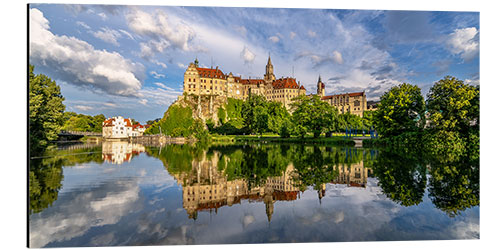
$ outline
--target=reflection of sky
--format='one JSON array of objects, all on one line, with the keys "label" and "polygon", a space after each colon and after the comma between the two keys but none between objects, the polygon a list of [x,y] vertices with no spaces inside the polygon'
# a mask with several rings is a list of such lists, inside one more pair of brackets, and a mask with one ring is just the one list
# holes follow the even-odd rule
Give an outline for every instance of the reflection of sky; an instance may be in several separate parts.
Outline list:
[{"label": "reflection of sky", "polygon": [[423,200],[418,206],[403,207],[393,202],[385,196],[377,185],[377,180],[369,177],[366,188],[350,187],[340,184],[327,184],[325,196],[319,203],[317,191],[310,189],[300,194],[300,199],[293,201],[278,201],[274,203],[274,211],[271,222],[267,221],[265,203],[242,200],[240,204],[221,207],[215,212],[199,212],[196,220],[189,219],[182,205],[182,190],[173,177],[169,175],[162,163],[156,159],[142,154],[120,165],[113,165],[109,163],[97,164],[93,163],[64,168],[63,188],[59,193],[59,198],[53,205],[42,212],[31,217],[31,247],[134,245],[195,244],[280,242],[349,241],[441,239],[479,238],[479,207],[469,209],[459,216],[451,218],[441,211],[435,208],[427,196]]}]

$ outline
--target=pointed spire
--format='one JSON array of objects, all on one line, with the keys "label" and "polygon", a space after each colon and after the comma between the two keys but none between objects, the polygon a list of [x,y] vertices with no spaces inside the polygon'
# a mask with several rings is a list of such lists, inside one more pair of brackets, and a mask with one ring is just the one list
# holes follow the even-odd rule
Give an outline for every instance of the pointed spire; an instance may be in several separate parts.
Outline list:
[{"label": "pointed spire", "polygon": [[323,82],[321,80],[321,76],[319,74],[318,82]]},{"label": "pointed spire", "polygon": [[270,53],[269,51],[268,64],[268,65],[273,64],[271,62]]}]

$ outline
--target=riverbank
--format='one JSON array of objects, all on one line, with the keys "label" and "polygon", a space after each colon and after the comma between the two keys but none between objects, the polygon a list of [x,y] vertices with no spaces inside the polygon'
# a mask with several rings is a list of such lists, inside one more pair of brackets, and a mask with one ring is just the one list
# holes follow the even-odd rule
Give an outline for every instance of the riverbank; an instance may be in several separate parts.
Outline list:
[{"label": "riverbank", "polygon": [[291,143],[314,144],[325,144],[336,145],[349,146],[353,146],[356,144],[352,138],[346,138],[342,136],[323,137],[315,138],[311,136],[307,136],[303,138],[299,137],[295,137],[283,138],[278,135],[269,134],[261,136],[257,135],[210,135],[212,142],[261,142],[265,143],[268,142]]}]

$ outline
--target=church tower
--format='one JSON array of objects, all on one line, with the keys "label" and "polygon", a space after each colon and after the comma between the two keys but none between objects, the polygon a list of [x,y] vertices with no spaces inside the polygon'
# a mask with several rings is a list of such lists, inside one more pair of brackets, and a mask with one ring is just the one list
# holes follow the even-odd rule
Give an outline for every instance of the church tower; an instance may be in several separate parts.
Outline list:
[{"label": "church tower", "polygon": [[318,80],[317,87],[317,95],[321,97],[325,96],[325,84],[321,81],[321,77],[320,75]]},{"label": "church tower", "polygon": [[273,71],[273,64],[272,66],[270,55],[269,56],[268,61],[266,67],[266,72],[264,76],[264,80],[267,82],[271,82],[275,80],[276,79],[274,74]]}]

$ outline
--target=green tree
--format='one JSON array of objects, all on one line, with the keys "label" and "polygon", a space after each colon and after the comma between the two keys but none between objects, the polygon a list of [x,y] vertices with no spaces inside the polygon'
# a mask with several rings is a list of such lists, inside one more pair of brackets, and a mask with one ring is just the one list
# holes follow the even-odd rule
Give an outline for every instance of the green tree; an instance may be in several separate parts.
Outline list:
[{"label": "green tree", "polygon": [[102,132],[102,125],[106,118],[103,114],[100,114],[93,117],[93,132]]},{"label": "green tree", "polygon": [[381,97],[381,101],[378,106],[378,110],[374,113],[375,123],[379,134],[384,137],[388,137],[400,135],[406,132],[419,132],[423,127],[425,105],[423,95],[422,97],[420,88],[414,85],[403,83],[403,84],[393,87]]},{"label": "green tree", "polygon": [[300,96],[294,99],[295,103],[292,103],[292,108],[294,111],[292,117],[293,117],[293,121],[297,126],[299,136],[304,136],[304,129],[308,132],[312,132],[315,138],[319,137],[321,133],[334,130],[334,128],[338,126],[337,123],[337,110],[327,103],[320,100],[318,96],[309,97],[305,96]]},{"label": "green tree", "polygon": [[279,135],[283,138],[289,138],[294,132],[294,125],[291,121],[290,122],[291,118],[286,118],[282,121],[280,131],[279,130]]},{"label": "green tree", "polygon": [[217,113],[219,120],[219,124],[224,124],[226,121],[226,111],[221,107],[218,108],[218,113]]},{"label": "green tree", "polygon": [[456,131],[464,134],[468,133],[471,128],[478,128],[479,124],[479,87],[469,85],[451,76],[446,76],[445,78],[436,82],[430,90],[427,96],[427,107],[431,128],[433,129],[449,131]]},{"label": "green tree", "polygon": [[34,151],[47,145],[48,142],[57,139],[57,135],[61,128],[64,122],[63,118],[65,106],[62,102],[64,101],[64,97],[61,95],[60,88],[56,83],[48,77],[42,74],[36,75],[34,73],[34,66],[30,64],[29,69],[29,134],[30,150]]},{"label": "green tree", "polygon": [[243,103],[242,111],[242,115],[244,120],[245,127],[247,128],[250,133],[261,133],[267,130],[267,123],[268,119],[267,108],[268,104],[264,97],[259,95],[250,95],[248,99]]},{"label": "green tree", "polygon": [[192,111],[190,107],[182,107],[179,105],[171,105],[165,113],[163,118],[145,131],[145,134],[159,134],[161,129],[161,133],[174,137],[187,137],[192,135],[193,131],[192,127],[194,120],[192,117]]},{"label": "green tree", "polygon": [[274,133],[279,133],[283,123],[289,119],[290,115],[282,103],[278,102],[269,102],[268,107],[268,124],[267,126],[270,131]]},{"label": "green tree", "polygon": [[370,129],[373,125],[374,127],[374,111],[366,111],[363,113],[362,124],[363,129]]},{"label": "green tree", "polygon": [[466,84],[462,81],[450,76],[446,76],[445,78],[436,82],[430,90],[427,96],[427,108],[429,120],[429,128],[424,138],[427,145],[431,145],[437,155],[450,155],[458,157],[467,150],[479,151],[479,87],[477,87]]}]

